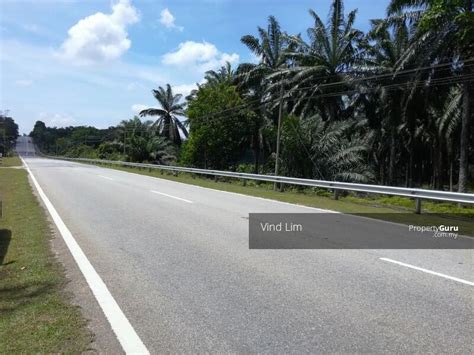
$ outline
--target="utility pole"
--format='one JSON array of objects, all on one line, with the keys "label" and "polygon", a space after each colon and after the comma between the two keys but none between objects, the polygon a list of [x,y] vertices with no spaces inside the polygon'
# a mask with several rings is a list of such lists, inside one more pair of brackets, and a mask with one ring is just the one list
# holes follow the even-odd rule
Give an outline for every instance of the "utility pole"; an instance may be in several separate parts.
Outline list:
[{"label": "utility pole", "polygon": [[[278,177],[279,169],[279,162],[280,146],[281,124],[282,117],[283,101],[283,80],[281,83],[280,89],[280,93],[279,112],[278,117],[277,138],[276,152],[275,163],[275,170],[274,175]],[[274,184],[274,189],[276,192],[278,183],[276,181]]]}]

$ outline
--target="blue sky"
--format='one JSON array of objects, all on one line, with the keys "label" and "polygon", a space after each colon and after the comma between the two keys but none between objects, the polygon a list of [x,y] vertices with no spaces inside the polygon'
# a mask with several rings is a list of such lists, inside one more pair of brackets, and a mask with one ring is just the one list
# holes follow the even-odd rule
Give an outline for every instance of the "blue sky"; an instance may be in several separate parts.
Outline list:
[{"label": "blue sky", "polygon": [[[175,0],[171,1],[147,0],[0,0],[0,110],[8,110],[19,125],[21,133],[29,133],[38,118],[51,126],[88,125],[104,128],[132,117],[141,108],[155,105],[150,89],[170,83],[176,91],[186,94],[201,80],[206,70],[217,68],[227,60],[235,64],[256,60],[240,42],[241,35],[256,34],[256,26],[265,27],[268,15],[276,16],[284,30],[292,34],[303,33],[312,24],[307,9],[312,8],[325,20],[332,0]],[[370,19],[383,17],[389,0],[345,0],[345,12],[358,8],[356,27],[367,31]]]}]

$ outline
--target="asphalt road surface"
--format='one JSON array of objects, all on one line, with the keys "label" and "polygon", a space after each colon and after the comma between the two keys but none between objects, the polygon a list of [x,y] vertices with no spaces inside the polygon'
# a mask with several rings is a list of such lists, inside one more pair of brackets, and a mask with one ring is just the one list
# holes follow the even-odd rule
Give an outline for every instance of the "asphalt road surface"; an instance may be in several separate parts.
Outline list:
[{"label": "asphalt road surface", "polygon": [[[323,352],[394,353],[471,353],[473,328],[473,285],[462,280],[472,281],[473,252],[467,250],[249,250],[248,217],[251,212],[307,213],[319,210],[213,190],[94,166],[22,155],[46,194],[145,345],[151,353],[203,353],[319,353]],[[346,233],[378,233],[382,236],[407,231],[398,225],[372,220],[341,215],[341,225],[346,224]],[[23,137],[17,146],[20,153],[31,150]]]}]

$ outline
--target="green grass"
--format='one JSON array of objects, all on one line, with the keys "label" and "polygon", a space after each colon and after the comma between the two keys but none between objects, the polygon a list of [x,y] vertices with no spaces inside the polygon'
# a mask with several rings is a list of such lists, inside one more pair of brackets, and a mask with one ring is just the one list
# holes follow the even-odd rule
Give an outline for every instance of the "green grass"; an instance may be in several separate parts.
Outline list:
[{"label": "green grass", "polygon": [[44,211],[36,199],[29,184],[26,171],[22,169],[0,169],[0,195],[3,207],[3,215],[0,219],[0,353],[79,353],[88,350],[92,340],[92,335],[86,327],[86,322],[82,316],[78,307],[71,304],[69,295],[65,294],[64,287],[66,282],[63,269],[52,255],[50,248],[50,240],[52,236]]},{"label": "green grass", "polygon": [[193,177],[191,174],[181,173],[177,175],[157,169],[142,169],[112,165],[101,165],[114,169],[134,173],[220,190],[276,200],[296,204],[353,214],[362,214],[368,217],[404,224],[423,225],[434,225],[447,224],[459,226],[461,234],[474,235],[474,207],[460,208],[454,203],[442,203],[422,201],[423,213],[419,215],[414,213],[415,207],[415,201],[408,198],[392,196],[361,196],[354,193],[339,197],[339,200],[333,200],[333,193],[321,189],[299,188],[288,188],[283,192],[274,191],[271,183],[258,183],[248,180],[244,186],[243,181],[228,178],[217,181],[197,175]]},{"label": "green grass", "polygon": [[14,156],[12,157],[6,157],[0,158],[0,167],[7,167],[20,166],[23,164],[18,156]]}]

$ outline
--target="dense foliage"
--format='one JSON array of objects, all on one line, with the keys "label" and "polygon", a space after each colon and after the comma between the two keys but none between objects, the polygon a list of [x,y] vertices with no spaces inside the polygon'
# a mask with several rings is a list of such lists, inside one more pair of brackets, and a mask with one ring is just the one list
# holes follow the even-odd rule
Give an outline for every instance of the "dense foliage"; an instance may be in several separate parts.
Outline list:
[{"label": "dense foliage", "polygon": [[142,122],[137,116],[130,120],[124,120],[117,126],[104,129],[99,129],[92,127],[70,127],[64,128],[48,127],[41,121],[37,121],[30,136],[34,138],[35,143],[42,152],[52,154],[71,157],[81,157],[140,162],[150,162],[160,164],[170,164],[176,160],[177,148],[166,138],[159,134],[157,126],[151,121]]},{"label": "dense foliage", "polygon": [[15,146],[15,143],[18,136],[18,126],[15,122],[13,118],[8,116],[8,112],[0,112],[0,153],[4,156],[11,154]]},{"label": "dense foliage", "polygon": [[218,70],[207,72],[203,82],[184,100],[173,92],[170,85],[152,92],[161,107],[143,110],[139,116],[157,116],[156,122],[141,122],[136,118],[104,131],[89,127],[48,128],[38,121],[32,133],[43,149],[61,154],[85,155],[139,161],[172,162],[175,155],[181,164],[198,167],[220,169],[237,169],[262,173],[273,173],[276,161],[278,127],[281,122],[280,174],[300,177],[385,184],[466,190],[473,176],[474,140],[472,81],[474,77],[474,18],[472,12],[472,0],[392,0],[387,10],[387,18],[371,21],[371,28],[366,34],[355,28],[356,10],[345,13],[342,0],[333,0],[327,23],[315,11],[309,11],[313,24],[304,34],[289,34],[281,29],[277,19],[270,15],[266,28],[257,27],[257,35],[244,35],[241,40],[258,59],[258,63],[242,63],[236,68],[226,65]]}]

